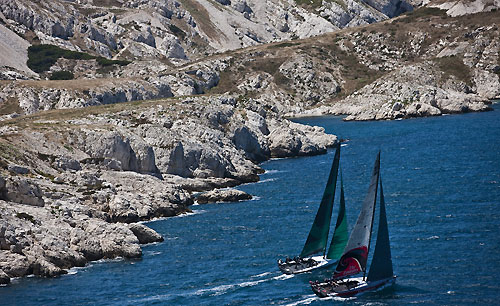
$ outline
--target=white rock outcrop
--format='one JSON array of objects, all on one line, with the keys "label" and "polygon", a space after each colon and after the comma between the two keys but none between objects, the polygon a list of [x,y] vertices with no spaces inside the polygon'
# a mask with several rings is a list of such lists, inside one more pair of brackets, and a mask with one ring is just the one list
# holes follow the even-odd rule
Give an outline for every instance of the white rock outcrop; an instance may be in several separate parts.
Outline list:
[{"label": "white rock outcrop", "polygon": [[217,189],[207,192],[201,194],[196,197],[196,200],[198,204],[214,203],[219,202],[235,202],[253,199],[251,195],[243,191],[235,189],[230,188],[228,189]]}]

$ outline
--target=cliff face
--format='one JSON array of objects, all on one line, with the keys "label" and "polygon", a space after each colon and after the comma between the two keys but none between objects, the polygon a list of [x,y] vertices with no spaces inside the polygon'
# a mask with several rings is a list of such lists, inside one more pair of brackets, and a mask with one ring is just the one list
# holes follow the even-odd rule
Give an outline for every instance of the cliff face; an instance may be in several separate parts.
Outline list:
[{"label": "cliff face", "polygon": [[54,276],[65,272],[69,267],[82,265],[91,260],[117,257],[137,257],[141,255],[139,244],[144,236],[137,233],[138,221],[178,215],[189,211],[188,206],[193,203],[193,192],[257,181],[261,169],[256,163],[275,157],[321,154],[337,142],[335,136],[325,134],[322,128],[305,126],[290,122],[271,110],[273,106],[230,96],[217,96],[164,100],[136,103],[124,103],[78,110],[61,110],[5,121],[0,127],[0,275],[7,275],[6,279],[33,273],[42,276]]},{"label": "cliff face", "polygon": [[221,73],[219,84],[213,91],[236,91],[248,96],[277,101],[277,108],[288,116],[331,114],[347,114],[347,120],[374,120],[403,118],[489,110],[488,100],[500,95],[499,75],[500,71],[499,40],[500,13],[492,12],[475,14],[464,17],[449,17],[444,10],[433,8],[422,8],[394,19],[360,28],[349,29],[308,39],[257,47],[233,53],[232,64]]}]

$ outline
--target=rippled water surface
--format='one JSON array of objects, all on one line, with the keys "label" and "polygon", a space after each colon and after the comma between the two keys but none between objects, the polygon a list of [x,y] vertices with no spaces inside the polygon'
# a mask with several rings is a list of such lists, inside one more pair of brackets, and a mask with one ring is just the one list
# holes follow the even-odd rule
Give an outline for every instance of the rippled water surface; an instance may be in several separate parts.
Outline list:
[{"label": "rippled water surface", "polygon": [[333,150],[322,156],[275,160],[262,164],[267,171],[258,183],[238,187],[256,196],[255,200],[237,203],[201,205],[193,207],[194,214],[148,223],[165,237],[165,242],[144,246],[142,259],[97,262],[68,275],[53,279],[28,278],[14,281],[10,286],[0,288],[0,304],[4,305],[302,305],[346,305],[404,305],[408,304],[443,305],[498,304],[500,297],[499,273],[500,268],[500,109],[496,104],[496,111],[398,121],[370,122],[343,122],[337,117],[310,118],[298,120],[304,123],[323,126],[329,132],[349,140],[342,148],[341,163],[344,179],[348,220],[351,228],[354,223],[369,183],[369,177],[377,151],[382,150],[381,166],[387,209],[394,268],[398,278],[395,286],[346,301],[320,301],[312,294],[308,281],[330,276],[331,270],[289,277],[281,275],[277,270],[276,259],[296,255],[301,251],[321,197],[333,156]]}]

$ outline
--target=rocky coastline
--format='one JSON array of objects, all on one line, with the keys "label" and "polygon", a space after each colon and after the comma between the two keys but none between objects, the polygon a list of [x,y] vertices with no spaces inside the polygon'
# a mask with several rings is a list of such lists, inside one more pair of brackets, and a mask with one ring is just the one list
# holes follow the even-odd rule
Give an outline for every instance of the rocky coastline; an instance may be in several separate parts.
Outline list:
[{"label": "rocky coastline", "polygon": [[[262,170],[257,164],[272,157],[285,157],[326,153],[326,148],[338,142],[336,136],[325,134],[323,128],[306,126],[288,121],[269,109],[268,105],[249,103],[232,96],[223,95],[147,101],[86,108],[85,111],[59,110],[4,121],[0,125],[0,156],[2,166],[0,184],[0,276],[3,283],[8,283],[10,278],[33,274],[50,278],[65,273],[71,267],[84,265],[89,261],[114,257],[133,258],[141,256],[140,244],[162,240],[158,234],[137,222],[159,217],[168,217],[188,212],[197,192],[257,181]],[[237,200],[241,195],[226,190],[213,193],[208,201]]]}]

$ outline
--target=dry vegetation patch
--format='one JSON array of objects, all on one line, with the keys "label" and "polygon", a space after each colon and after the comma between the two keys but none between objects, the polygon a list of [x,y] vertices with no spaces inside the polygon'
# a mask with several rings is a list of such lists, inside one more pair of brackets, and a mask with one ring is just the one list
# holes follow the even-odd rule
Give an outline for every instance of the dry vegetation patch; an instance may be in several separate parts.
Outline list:
[{"label": "dry vegetation patch", "polygon": [[16,98],[10,97],[5,100],[3,100],[0,104],[0,115],[5,115],[15,113],[21,114],[23,111],[19,105],[19,104]]},{"label": "dry vegetation patch", "polygon": [[444,74],[442,80],[448,79],[450,76],[454,76],[457,79],[464,82],[469,86],[472,86],[472,77],[471,72],[469,67],[463,63],[463,59],[458,56],[449,56],[447,57],[443,57],[434,59],[440,69]]},{"label": "dry vegetation patch", "polygon": [[195,20],[202,25],[201,27],[206,35],[210,38],[219,41],[220,35],[223,35],[211,21],[210,15],[206,9],[202,5],[195,1],[191,0],[179,0],[182,4],[185,9],[188,10]]}]

